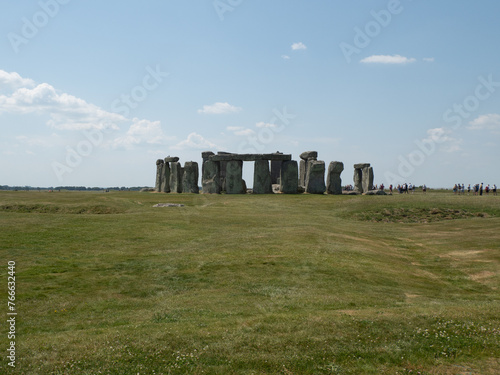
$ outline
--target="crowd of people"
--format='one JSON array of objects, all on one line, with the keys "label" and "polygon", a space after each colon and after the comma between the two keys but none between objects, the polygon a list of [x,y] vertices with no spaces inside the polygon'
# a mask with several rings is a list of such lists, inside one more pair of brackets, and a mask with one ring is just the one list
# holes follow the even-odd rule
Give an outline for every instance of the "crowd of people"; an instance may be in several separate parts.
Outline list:
[{"label": "crowd of people", "polygon": [[[495,183],[491,188],[489,184],[485,186],[482,182],[481,184],[476,184],[471,187],[471,184],[468,185],[467,190],[467,195],[473,194],[474,195],[478,195],[482,196],[484,192],[487,196],[490,192],[494,195],[497,195],[497,187]],[[453,188],[453,191],[455,195],[465,195],[465,193],[466,189],[464,183],[460,184],[455,184]]]}]

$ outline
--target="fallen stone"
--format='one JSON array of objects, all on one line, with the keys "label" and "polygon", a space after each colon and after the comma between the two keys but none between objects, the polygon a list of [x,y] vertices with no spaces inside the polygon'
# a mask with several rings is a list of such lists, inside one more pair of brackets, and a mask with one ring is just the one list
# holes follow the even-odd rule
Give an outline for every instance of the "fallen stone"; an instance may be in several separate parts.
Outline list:
[{"label": "fallen stone", "polygon": [[156,208],[161,207],[183,207],[186,205],[182,204],[166,203],[160,203],[153,206],[154,207]]}]

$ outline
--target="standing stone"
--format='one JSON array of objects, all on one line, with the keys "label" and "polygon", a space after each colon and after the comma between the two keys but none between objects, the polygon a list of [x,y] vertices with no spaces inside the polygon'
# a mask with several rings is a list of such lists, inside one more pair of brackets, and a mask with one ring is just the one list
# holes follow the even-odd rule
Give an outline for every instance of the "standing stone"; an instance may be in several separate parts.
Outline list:
[{"label": "standing stone", "polygon": [[179,162],[171,162],[170,184],[170,189],[172,193],[181,193],[182,191],[182,173],[181,166]]},{"label": "standing stone", "polygon": [[[224,191],[226,191],[226,185],[225,187],[226,181],[226,175],[227,161],[220,161],[220,175],[221,183],[220,181],[221,189]],[[219,151],[218,153],[217,151],[217,155],[229,155],[232,153]]]},{"label": "standing stone", "polygon": [[227,194],[246,194],[246,188],[242,178],[242,173],[243,161],[232,160],[226,162],[226,169],[225,188]]},{"label": "standing stone", "polygon": [[183,193],[190,193],[199,194],[199,188],[198,183],[199,175],[198,162],[186,162],[183,169],[182,190]]},{"label": "standing stone", "polygon": [[354,191],[361,193],[363,193],[362,176],[362,169],[356,168],[354,170],[353,183],[354,181]]},{"label": "standing stone", "polygon": [[329,165],[327,179],[327,190],[328,194],[342,194],[342,182],[340,177],[341,173],[344,169],[344,166],[342,162],[332,161]]},{"label": "standing stone", "polygon": [[298,191],[298,166],[297,161],[293,160],[289,160],[291,161],[286,161],[282,162],[280,180],[280,191],[285,194],[296,194]]},{"label": "standing stone", "polygon": [[161,192],[168,193],[170,192],[170,166],[168,162],[165,162],[163,165],[162,177],[161,182]]},{"label": "standing stone", "polygon": [[318,161],[312,160],[308,162],[306,182],[306,193],[317,194],[324,194],[326,189],[325,182],[325,165],[324,161]]},{"label": "standing stone", "polygon": [[362,183],[363,193],[365,193],[371,190],[374,188],[373,183],[374,179],[373,168],[368,166],[369,167],[364,167],[362,170]]},{"label": "standing stone", "polygon": [[221,190],[220,167],[220,162],[214,162],[209,160],[203,163],[202,188],[204,194],[220,194]]},{"label": "standing stone", "polygon": [[254,167],[254,179],[253,194],[272,194],[272,185],[271,174],[269,170],[269,161],[265,160],[256,160]]},{"label": "standing stone", "polygon": [[202,178],[203,180],[203,176],[204,166],[205,162],[208,161],[210,156],[215,155],[213,152],[209,151],[204,151],[206,152],[202,152]]},{"label": "standing stone", "polygon": [[161,192],[161,185],[163,169],[164,162],[162,159],[158,159],[156,162],[157,168],[156,178],[155,187],[155,191],[157,192]]}]

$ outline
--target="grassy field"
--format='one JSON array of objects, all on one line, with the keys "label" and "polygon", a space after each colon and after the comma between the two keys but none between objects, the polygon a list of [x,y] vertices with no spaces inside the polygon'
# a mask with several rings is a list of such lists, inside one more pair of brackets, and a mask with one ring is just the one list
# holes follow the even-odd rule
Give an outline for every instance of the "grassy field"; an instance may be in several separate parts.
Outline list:
[{"label": "grassy field", "polygon": [[[0,192],[0,257],[2,261],[2,321],[0,374],[423,374],[500,374],[500,196],[455,196],[449,192],[386,196],[251,195],[219,196],[117,192],[106,193],[92,192]],[[16,261],[17,347],[16,369],[7,366],[7,261]],[[152,208],[155,203],[183,203],[185,207]]]}]

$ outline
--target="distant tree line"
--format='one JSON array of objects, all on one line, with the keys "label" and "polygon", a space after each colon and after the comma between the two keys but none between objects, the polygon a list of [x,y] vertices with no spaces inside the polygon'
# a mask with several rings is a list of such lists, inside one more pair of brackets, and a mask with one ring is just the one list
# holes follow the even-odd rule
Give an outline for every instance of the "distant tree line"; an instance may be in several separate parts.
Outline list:
[{"label": "distant tree line", "polygon": [[99,187],[72,186],[43,187],[21,186],[16,186],[0,185],[0,190],[19,191],[41,190],[48,191],[50,190],[55,191],[63,190],[72,191],[103,191],[101,190],[108,191],[139,191],[144,188],[149,188],[147,187],[105,187],[107,188]]}]

